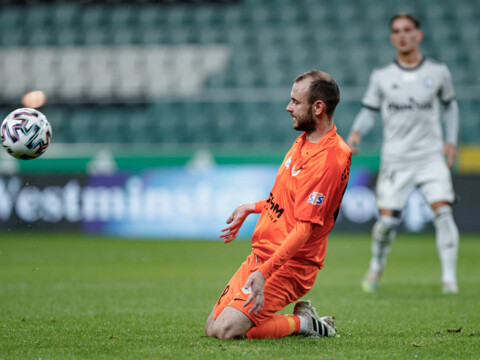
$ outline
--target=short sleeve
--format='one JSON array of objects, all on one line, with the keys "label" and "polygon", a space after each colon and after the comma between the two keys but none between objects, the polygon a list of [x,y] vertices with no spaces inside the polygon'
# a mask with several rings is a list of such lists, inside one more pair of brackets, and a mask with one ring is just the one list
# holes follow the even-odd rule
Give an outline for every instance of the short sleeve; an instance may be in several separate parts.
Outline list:
[{"label": "short sleeve", "polygon": [[370,77],[367,89],[362,100],[362,105],[373,110],[380,110],[382,98],[378,80],[378,71],[374,70],[370,76]]},{"label": "short sleeve", "polygon": [[323,225],[330,202],[335,201],[337,187],[341,180],[341,175],[336,166],[325,166],[322,170],[321,175],[312,178],[300,189],[295,198],[294,213],[295,220],[306,221],[321,225]]},{"label": "short sleeve", "polygon": [[443,73],[442,79],[443,79],[439,95],[442,102],[444,103],[448,103],[455,99],[455,93],[452,81],[452,77],[450,72],[447,66],[443,65],[442,69]]}]

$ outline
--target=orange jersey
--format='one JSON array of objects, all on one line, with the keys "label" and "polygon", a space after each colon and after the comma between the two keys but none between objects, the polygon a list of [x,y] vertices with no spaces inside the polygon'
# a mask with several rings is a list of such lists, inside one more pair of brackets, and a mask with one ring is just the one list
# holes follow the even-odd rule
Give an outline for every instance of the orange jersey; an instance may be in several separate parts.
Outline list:
[{"label": "orange jersey", "polygon": [[308,240],[291,256],[290,261],[302,264],[313,265],[322,268],[327,246],[327,237],[333,226],[339,211],[348,180],[351,161],[351,151],[345,142],[337,133],[335,124],[332,129],[317,143],[312,143],[307,140],[305,132],[298,137],[287,154],[277,174],[276,180],[269,197],[263,204],[260,217],[252,237],[253,252],[262,259],[270,259],[294,228],[296,221],[310,222],[314,225]]}]

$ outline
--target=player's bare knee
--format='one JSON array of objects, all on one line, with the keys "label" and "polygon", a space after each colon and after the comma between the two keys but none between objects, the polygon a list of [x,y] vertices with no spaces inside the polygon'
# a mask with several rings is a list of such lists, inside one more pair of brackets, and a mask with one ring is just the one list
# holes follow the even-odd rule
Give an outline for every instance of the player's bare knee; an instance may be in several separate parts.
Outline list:
[{"label": "player's bare knee", "polygon": [[213,332],[216,337],[223,340],[236,339],[245,337],[246,334],[244,334],[236,322],[232,321],[224,321],[220,322],[216,321]]},{"label": "player's bare knee", "polygon": [[240,333],[238,328],[231,324],[228,325],[223,327],[218,330],[220,331],[216,334],[219,339],[226,340],[236,339],[244,337],[246,335]]},{"label": "player's bare knee", "polygon": [[209,337],[215,336],[213,334],[213,330],[211,324],[208,323],[208,321],[205,325],[205,335]]},{"label": "player's bare knee", "polygon": [[213,327],[215,323],[214,319],[213,318],[213,312],[212,312],[206,322],[205,327],[205,332],[206,336],[212,337],[214,336]]}]

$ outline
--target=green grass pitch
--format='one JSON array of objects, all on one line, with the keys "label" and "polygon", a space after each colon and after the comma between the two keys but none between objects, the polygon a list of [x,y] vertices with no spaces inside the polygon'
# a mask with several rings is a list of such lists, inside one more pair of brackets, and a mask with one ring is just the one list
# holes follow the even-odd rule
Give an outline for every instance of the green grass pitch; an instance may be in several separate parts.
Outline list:
[{"label": "green grass pitch", "polygon": [[[370,242],[368,234],[331,233],[324,269],[320,272],[315,286],[306,298],[311,299],[321,315],[335,314],[340,337],[332,339],[311,339],[299,337],[289,337],[277,340],[248,340],[222,341],[205,337],[203,330],[204,323],[227,281],[251,250],[249,241],[237,241],[225,245],[219,241],[129,241],[73,234],[0,233],[0,359],[295,359],[480,359],[480,235],[462,235],[459,262],[459,276],[460,294],[447,296],[440,294],[440,269],[433,234],[414,235],[400,234],[389,257],[389,263],[378,294],[363,294],[359,285],[368,264]],[[291,304],[284,312],[292,312]]]}]

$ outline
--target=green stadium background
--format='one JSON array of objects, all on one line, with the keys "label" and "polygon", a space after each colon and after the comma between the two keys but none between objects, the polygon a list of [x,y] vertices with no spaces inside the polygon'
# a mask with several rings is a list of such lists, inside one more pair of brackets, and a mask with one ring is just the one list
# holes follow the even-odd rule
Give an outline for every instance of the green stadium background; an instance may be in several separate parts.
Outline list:
[{"label": "green stadium background", "polygon": [[[426,36],[422,46],[424,54],[444,62],[450,67],[461,112],[459,157],[454,169],[454,181],[461,200],[454,211],[461,231],[479,232],[480,226],[477,220],[480,178],[480,73],[477,68],[480,55],[480,9],[476,0],[405,1],[342,0],[338,1],[302,0],[165,1],[2,1],[0,7],[0,112],[3,117],[26,101],[36,101],[33,91],[42,91],[48,98],[38,109],[46,114],[53,127],[53,142],[44,157],[31,161],[17,161],[2,151],[0,158],[0,231],[21,230],[51,230],[52,223],[59,228],[137,237],[214,238],[237,201],[258,200],[247,196],[266,196],[285,152],[298,134],[292,130],[289,114],[285,111],[293,79],[299,74],[314,68],[329,72],[340,85],[342,97],[334,119],[340,133],[345,139],[358,109],[372,69],[393,59],[394,51],[389,43],[388,21],[396,12],[412,12],[420,18]],[[354,158],[346,207],[336,228],[346,231],[368,230],[375,218],[373,187],[378,168],[381,128],[379,119],[374,129],[365,139],[361,155]],[[427,231],[431,214],[418,195],[413,196],[405,223],[408,231]],[[186,224],[182,217],[198,218],[197,224]],[[247,236],[254,225],[253,219],[242,234]],[[158,194],[156,203],[145,205],[153,195]],[[85,207],[99,207],[88,216]],[[150,212],[132,214],[134,207]],[[104,195],[106,203],[94,202]]]}]

